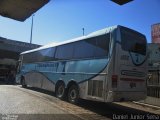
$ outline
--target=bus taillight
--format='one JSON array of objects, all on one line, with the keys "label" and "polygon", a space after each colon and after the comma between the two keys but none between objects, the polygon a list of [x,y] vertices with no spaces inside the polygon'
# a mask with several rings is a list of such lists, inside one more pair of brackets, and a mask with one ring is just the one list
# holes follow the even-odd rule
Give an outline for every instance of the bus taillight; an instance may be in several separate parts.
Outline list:
[{"label": "bus taillight", "polygon": [[112,88],[117,88],[118,75],[112,75]]}]

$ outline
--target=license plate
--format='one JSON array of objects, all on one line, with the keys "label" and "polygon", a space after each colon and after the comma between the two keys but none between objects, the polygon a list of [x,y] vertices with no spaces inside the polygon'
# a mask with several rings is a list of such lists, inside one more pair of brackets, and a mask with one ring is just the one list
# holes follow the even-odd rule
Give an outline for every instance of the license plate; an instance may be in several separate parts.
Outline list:
[{"label": "license plate", "polygon": [[130,88],[132,88],[136,87],[136,83],[132,82],[130,84]]}]

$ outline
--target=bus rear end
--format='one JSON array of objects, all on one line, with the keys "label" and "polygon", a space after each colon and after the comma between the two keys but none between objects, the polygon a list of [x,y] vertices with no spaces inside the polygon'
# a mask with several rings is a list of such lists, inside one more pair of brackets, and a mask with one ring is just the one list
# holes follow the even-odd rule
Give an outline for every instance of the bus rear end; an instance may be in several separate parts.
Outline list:
[{"label": "bus rear end", "polygon": [[115,56],[115,66],[113,71],[113,75],[111,77],[111,88],[113,92],[113,101],[135,101],[145,99],[146,95],[146,88],[147,68],[147,57],[146,48],[147,44],[145,36],[140,33],[125,27],[119,26],[117,32],[118,30],[118,34],[119,34],[117,38]]}]

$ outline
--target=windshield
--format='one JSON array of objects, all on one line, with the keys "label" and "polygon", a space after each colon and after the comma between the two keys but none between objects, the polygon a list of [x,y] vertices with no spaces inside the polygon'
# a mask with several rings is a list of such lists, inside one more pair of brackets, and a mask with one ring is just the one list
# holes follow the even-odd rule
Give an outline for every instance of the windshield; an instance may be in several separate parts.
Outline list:
[{"label": "windshield", "polygon": [[121,30],[121,38],[122,48],[123,50],[132,52],[137,53],[144,55],[146,55],[146,41],[145,36],[135,31],[131,30],[127,28],[124,28],[124,26]]}]

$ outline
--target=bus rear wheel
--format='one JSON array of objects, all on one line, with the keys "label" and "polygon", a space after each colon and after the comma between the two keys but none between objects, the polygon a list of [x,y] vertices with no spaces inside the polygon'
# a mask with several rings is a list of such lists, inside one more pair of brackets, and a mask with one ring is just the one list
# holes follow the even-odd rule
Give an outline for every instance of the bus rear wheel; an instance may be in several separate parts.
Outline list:
[{"label": "bus rear wheel", "polygon": [[57,98],[61,99],[65,99],[65,84],[63,82],[59,82],[56,87],[56,92],[55,93]]},{"label": "bus rear wheel", "polygon": [[79,90],[77,85],[73,85],[69,87],[71,88],[68,89],[68,93],[67,98],[68,96],[68,101],[73,104],[77,104],[79,99]]}]

